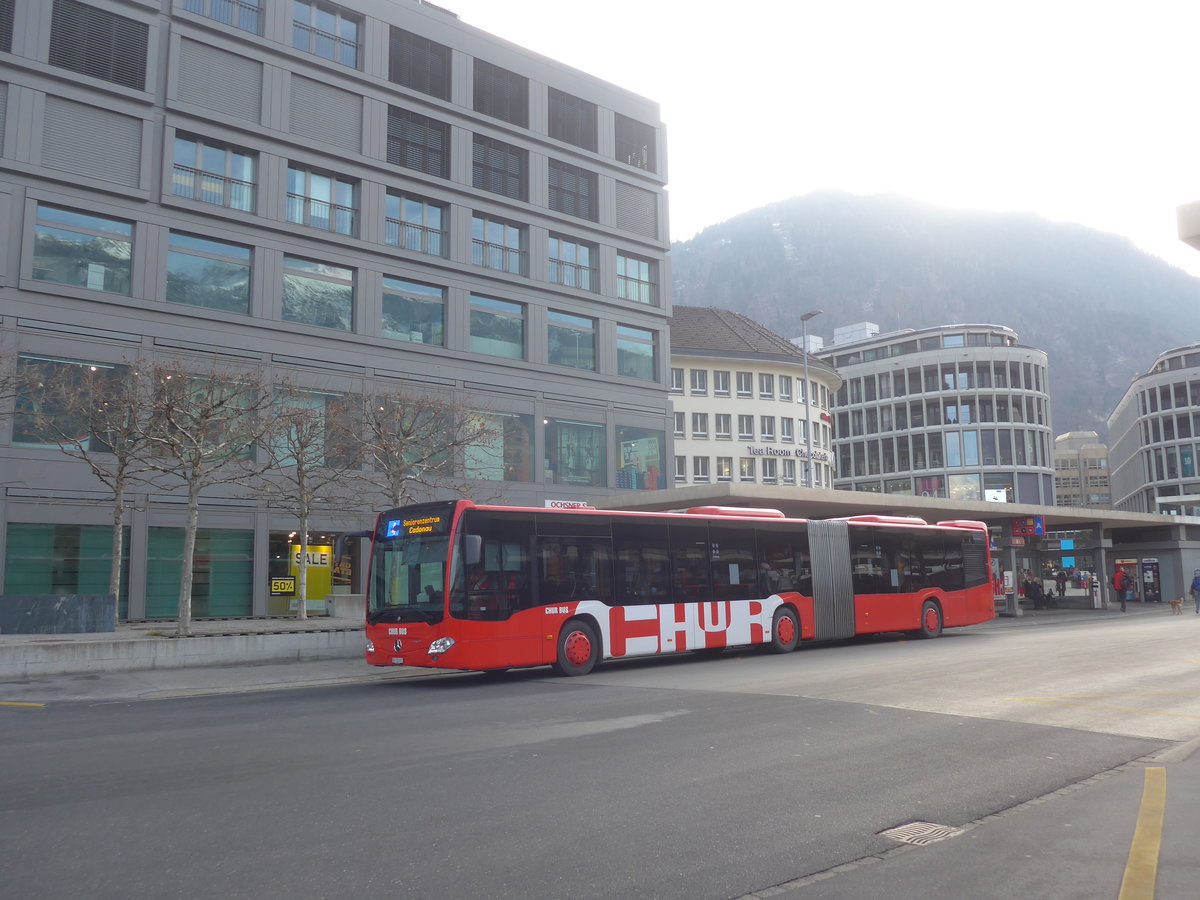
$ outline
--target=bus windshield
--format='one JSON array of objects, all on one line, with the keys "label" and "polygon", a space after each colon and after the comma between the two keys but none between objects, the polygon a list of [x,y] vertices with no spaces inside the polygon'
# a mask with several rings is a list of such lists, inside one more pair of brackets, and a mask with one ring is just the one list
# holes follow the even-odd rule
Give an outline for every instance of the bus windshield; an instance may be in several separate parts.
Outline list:
[{"label": "bus windshield", "polygon": [[445,589],[445,571],[449,547],[449,526],[452,508],[445,506],[434,508],[411,508],[382,516],[372,551],[368,622],[420,622],[435,624],[443,620]]}]

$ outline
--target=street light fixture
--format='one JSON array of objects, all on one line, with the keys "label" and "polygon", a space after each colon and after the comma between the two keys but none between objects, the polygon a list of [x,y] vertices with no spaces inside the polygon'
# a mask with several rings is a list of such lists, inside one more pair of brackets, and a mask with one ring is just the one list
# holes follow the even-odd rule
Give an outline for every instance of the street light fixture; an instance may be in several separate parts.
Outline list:
[{"label": "street light fixture", "polygon": [[803,332],[803,364],[805,407],[805,445],[806,449],[805,470],[805,483],[808,488],[813,488],[813,471],[812,452],[810,398],[811,386],[809,380],[809,370],[808,365],[809,351],[807,341],[809,320],[819,315],[823,314],[824,310],[812,310],[800,316]]}]

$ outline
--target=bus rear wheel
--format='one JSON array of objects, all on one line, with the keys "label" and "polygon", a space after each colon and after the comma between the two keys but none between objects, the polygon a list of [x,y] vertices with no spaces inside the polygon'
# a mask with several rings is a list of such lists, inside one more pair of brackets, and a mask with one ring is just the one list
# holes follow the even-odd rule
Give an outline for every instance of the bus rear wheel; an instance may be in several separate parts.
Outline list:
[{"label": "bus rear wheel", "polygon": [[583,620],[572,620],[565,624],[559,636],[557,646],[557,658],[552,667],[557,674],[565,676],[586,675],[594,669],[600,657],[600,644],[593,627]]},{"label": "bus rear wheel", "polygon": [[796,613],[792,608],[784,606],[777,609],[773,617],[772,634],[767,646],[772,653],[789,653],[796,649],[800,636],[800,630],[799,621]]},{"label": "bus rear wheel", "polygon": [[943,630],[942,614],[939,606],[933,600],[928,600],[922,605],[920,624],[916,634],[923,638],[937,638]]}]

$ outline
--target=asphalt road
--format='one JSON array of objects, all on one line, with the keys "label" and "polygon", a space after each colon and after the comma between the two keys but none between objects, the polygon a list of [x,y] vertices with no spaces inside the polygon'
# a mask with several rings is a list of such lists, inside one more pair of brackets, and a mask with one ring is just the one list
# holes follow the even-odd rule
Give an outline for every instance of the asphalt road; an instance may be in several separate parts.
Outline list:
[{"label": "asphalt road", "polygon": [[[1048,795],[1200,733],[1200,620],[1149,617],[1060,627],[963,630],[934,641],[879,639],[808,649],[783,657],[751,653],[606,665],[587,678],[557,679],[540,669],[497,677],[449,674],[387,682],[138,702],[90,702],[0,709],[0,849],[5,896],[30,900],[78,895],[94,898],[239,897],[733,898],[754,894],[859,898],[885,895],[889,869],[916,865],[914,856],[886,859],[898,844],[878,832],[917,821],[960,827]],[[1119,878],[1129,834],[1082,820],[1076,834],[1107,861],[1059,874],[1085,896]],[[984,897],[993,870],[956,861],[937,870],[938,896]],[[809,884],[804,879],[846,864],[852,872]],[[985,836],[982,829],[942,845],[962,849]],[[854,871],[854,862],[882,856],[885,862]]]}]

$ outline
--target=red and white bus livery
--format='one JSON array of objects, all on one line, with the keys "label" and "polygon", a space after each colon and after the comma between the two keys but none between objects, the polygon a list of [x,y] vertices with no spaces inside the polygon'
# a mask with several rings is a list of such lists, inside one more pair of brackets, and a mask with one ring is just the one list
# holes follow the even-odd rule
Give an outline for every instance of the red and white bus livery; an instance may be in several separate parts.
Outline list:
[{"label": "red and white bus livery", "polygon": [[387,511],[378,518],[373,540],[367,601],[367,661],[374,665],[489,670],[549,664],[562,674],[588,673],[600,660],[756,645],[788,653],[802,640],[839,640],[860,634],[902,631],[935,638],[946,627],[976,624],[994,617],[987,528],[977,521],[929,523],[913,518],[866,516],[826,520],[787,519],[777,511],[704,507],[678,513],[529,509],[456,501]]}]

